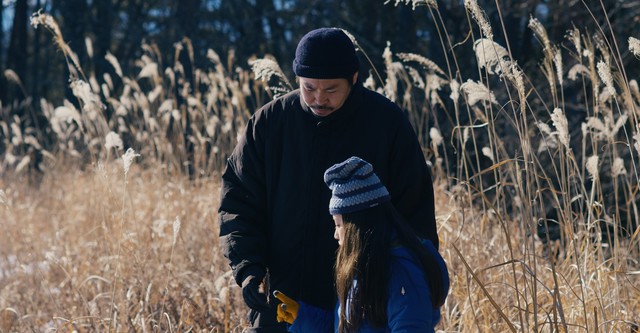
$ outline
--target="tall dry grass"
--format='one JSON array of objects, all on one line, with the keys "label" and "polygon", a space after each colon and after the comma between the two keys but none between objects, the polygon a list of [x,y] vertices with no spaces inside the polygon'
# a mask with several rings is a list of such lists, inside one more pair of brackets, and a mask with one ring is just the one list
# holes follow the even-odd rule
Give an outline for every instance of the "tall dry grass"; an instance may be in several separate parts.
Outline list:
[{"label": "tall dry grass", "polygon": [[[494,37],[506,29],[490,25],[475,0],[465,0],[469,24],[475,27],[467,44],[450,40],[435,1],[395,1],[395,5],[426,5],[438,26],[446,64],[437,64],[420,54],[394,53],[391,42],[382,56],[386,67],[364,80],[365,85],[386,95],[407,110],[435,174],[441,250],[450,267],[452,286],[439,328],[444,331],[591,331],[636,332],[640,324],[639,173],[636,166],[640,151],[640,93],[636,79],[627,77],[622,58],[630,54],[640,59],[638,38],[613,35],[606,24],[594,34],[569,26],[566,41],[550,41],[542,24],[532,16],[528,22],[543,55],[537,72],[526,73],[512,57],[508,45],[499,45]],[[49,16],[37,13],[32,23],[49,28],[68,61],[72,90],[78,101],[55,106],[47,101],[39,101],[56,139],[53,148],[43,144],[38,130],[22,127],[19,118],[0,121],[6,152],[2,162],[3,181],[0,185],[0,216],[7,232],[0,234],[0,327],[3,331],[79,329],[93,331],[238,331],[244,324],[244,309],[217,246],[216,212],[219,172],[249,114],[266,100],[293,88],[274,59],[254,59],[251,71],[235,64],[231,54],[225,63],[210,49],[210,68],[193,68],[193,51],[187,39],[177,44],[176,55],[185,54],[190,61],[165,65],[154,45],[143,45],[144,54],[137,62],[138,73],[124,74],[115,56],[106,55],[116,77],[85,74]],[[477,62],[477,77],[461,77],[455,54],[460,47],[473,48]],[[35,168],[43,171],[38,188],[26,183]],[[372,57],[354,40],[366,58]]]},{"label": "tall dry grass", "polygon": [[125,177],[123,160],[96,165],[86,171],[75,171],[65,168],[56,169],[46,176],[37,189],[15,179],[3,179],[0,186],[3,190],[0,208],[3,229],[0,238],[0,332],[239,332],[245,323],[245,310],[229,268],[219,251],[214,207],[218,199],[218,181],[208,178],[191,181],[186,177],[168,177],[161,169],[140,167],[134,161]]},{"label": "tall dry grass", "polygon": [[[443,242],[442,248],[454,270],[454,289],[447,303],[443,328],[464,331],[634,331],[639,329],[640,307],[638,268],[640,218],[638,208],[639,173],[637,169],[640,103],[636,80],[627,77],[616,35],[605,24],[593,36],[574,28],[567,32],[567,42],[563,47],[550,41],[542,24],[532,16],[528,25],[540,43],[543,55],[538,73],[525,73],[510,54],[509,45],[500,45],[493,38],[498,33],[506,33],[503,27],[491,27],[475,0],[465,0],[470,24],[478,27],[471,36],[478,66],[478,79],[459,77],[453,44],[446,36],[441,38],[451,70],[443,72],[429,61],[416,55],[398,55],[404,66],[389,61],[386,74],[412,78],[412,85],[402,87],[409,96],[416,87],[421,91],[434,119],[440,111],[452,116],[448,127],[438,123],[430,132],[436,173],[446,177],[453,204],[437,205],[446,218],[440,220]],[[448,148],[457,151],[455,164],[441,161]],[[383,92],[394,90],[399,79],[387,80]],[[442,23],[436,6],[430,6],[434,21]],[[437,146],[441,131],[451,144]],[[629,38],[628,51],[635,54],[633,39]],[[538,76],[547,79],[541,84],[531,78]],[[415,111],[414,120],[426,114]]]}]

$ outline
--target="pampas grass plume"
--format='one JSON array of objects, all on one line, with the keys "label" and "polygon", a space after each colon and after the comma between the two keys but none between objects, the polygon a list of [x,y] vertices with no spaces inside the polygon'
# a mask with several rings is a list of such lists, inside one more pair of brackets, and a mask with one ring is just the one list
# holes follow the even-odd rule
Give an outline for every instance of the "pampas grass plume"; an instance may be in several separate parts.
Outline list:
[{"label": "pampas grass plume", "polygon": [[503,58],[508,58],[509,56],[508,51],[503,47],[497,43],[490,39],[483,38],[474,42],[473,48],[480,68],[486,68],[490,74],[499,73],[502,71],[499,67],[494,72],[494,67],[498,66]]},{"label": "pampas grass plume", "polygon": [[451,95],[450,93],[449,97],[453,102],[457,104],[459,97],[460,83],[456,80],[452,80],[449,82],[449,86],[451,90]]},{"label": "pampas grass plume", "polygon": [[492,103],[497,104],[497,101],[494,95],[484,84],[469,79],[461,85],[461,88],[465,93],[467,95],[468,103],[471,106],[475,105],[479,101],[487,101]]},{"label": "pampas grass plume", "polygon": [[85,43],[87,54],[90,57],[88,58],[93,58],[94,54],[93,44],[91,39],[89,37],[85,37]]},{"label": "pampas grass plume", "polygon": [[616,91],[613,85],[613,79],[612,74],[608,65],[606,65],[603,61],[599,61],[597,65],[597,71],[599,76],[605,85],[609,93],[614,96],[616,95]]},{"label": "pampas grass plume", "polygon": [[100,101],[100,97],[93,92],[91,86],[83,80],[76,79],[71,82],[70,86],[74,95],[75,96],[82,101],[83,110],[87,111],[87,113],[91,120],[95,120],[96,116],[104,109],[107,107]]},{"label": "pampas grass plume", "polygon": [[635,56],[640,58],[640,40],[637,39],[633,37],[629,37],[628,41],[629,43],[629,49]]},{"label": "pampas grass plume", "polygon": [[[425,89],[426,85],[424,81],[420,72],[414,68],[412,67],[407,67],[408,72],[413,82],[413,85],[421,89]],[[428,81],[428,77],[431,75],[427,75],[427,79]]]},{"label": "pampas grass plume", "polygon": [[556,67],[556,72],[559,84],[563,86],[563,67],[561,50],[557,49],[554,55],[554,56],[553,60]]},{"label": "pampas grass plume", "polygon": [[495,163],[494,154],[493,156],[492,150],[488,147],[483,147],[482,150],[483,155],[487,157],[493,162]]},{"label": "pampas grass plume", "polygon": [[155,79],[158,75],[158,67],[157,63],[153,62],[149,62],[151,63],[146,64],[141,70],[138,76],[138,79],[142,78],[146,78]]},{"label": "pampas grass plume", "polygon": [[614,161],[612,165],[611,170],[613,177],[616,177],[620,175],[624,175],[627,173],[624,165],[624,161],[621,157],[617,157]]},{"label": "pampas grass plume", "polygon": [[542,139],[538,148],[538,153],[542,152],[550,148],[552,149],[557,148],[559,140],[554,140],[550,139],[554,136],[554,134],[551,128],[547,123],[541,121],[537,121],[536,125],[542,134]]},{"label": "pampas grass plume", "polygon": [[593,155],[587,159],[586,166],[586,168],[589,174],[594,181],[598,179],[599,177],[598,166],[599,162],[599,158],[597,155]]},{"label": "pampas grass plume", "polygon": [[[431,7],[435,9],[438,9],[438,4],[437,6],[436,0],[395,0],[394,6],[395,4],[396,8],[399,4],[404,2],[407,5],[412,4],[412,10],[414,10],[419,6],[427,6]],[[386,0],[384,3],[385,5],[391,2],[393,0]]]},{"label": "pampas grass plume", "polygon": [[177,239],[181,226],[181,222],[178,216],[173,223],[173,238],[172,245],[175,246]]},{"label": "pampas grass plume", "polygon": [[549,125],[543,122],[539,121],[540,122],[536,122],[536,124],[540,131],[547,136],[550,136],[552,132],[552,131]]},{"label": "pampas grass plume", "polygon": [[116,73],[119,77],[123,77],[123,75],[121,67],[117,59],[114,55],[109,52],[107,52],[105,56],[105,60],[111,64],[114,69]]},{"label": "pampas grass plume", "polygon": [[463,144],[464,146],[470,137],[470,129],[468,126],[464,128],[463,133]]},{"label": "pampas grass plume", "polygon": [[8,200],[6,195],[4,191],[0,189],[0,204],[2,204],[6,206],[8,206]]},{"label": "pampas grass plume", "polygon": [[107,135],[105,139],[105,147],[108,149],[115,148],[122,149],[123,147],[123,142],[119,135],[112,131],[107,134]]},{"label": "pampas grass plume", "polygon": [[493,39],[493,35],[491,26],[488,21],[484,12],[479,6],[476,0],[465,0],[464,5],[468,12],[470,12],[473,18],[477,23],[482,31],[485,37],[489,39]]},{"label": "pampas grass plume", "polygon": [[12,82],[18,86],[22,86],[22,82],[20,78],[15,71],[14,71],[10,69],[6,69],[4,72],[4,75],[7,80],[7,81]]},{"label": "pampas grass plume", "polygon": [[[287,90],[292,90],[292,86],[284,73],[279,65],[274,59],[268,58],[263,58],[261,59],[250,60],[249,64],[252,68],[256,80],[261,80],[268,83],[272,77],[276,77],[280,83],[284,83],[283,89]],[[266,87],[267,89],[270,87]]]},{"label": "pampas grass plume", "polygon": [[365,87],[371,90],[376,91],[377,91],[375,80],[373,77],[373,76],[370,72],[370,75],[364,80],[363,85]]},{"label": "pampas grass plume", "polygon": [[391,100],[396,100],[397,97],[398,77],[399,72],[402,70],[402,66],[397,63],[393,62],[393,54],[391,50],[391,43],[387,40],[387,45],[383,52],[383,58],[385,67],[387,74],[384,85],[384,95]]},{"label": "pampas grass plume", "polygon": [[635,142],[634,141],[634,146],[639,156],[640,156],[640,124],[638,124],[637,127],[636,132],[633,137]]},{"label": "pampas grass plume", "polygon": [[31,16],[30,21],[31,26],[37,29],[41,25],[48,29],[53,33],[55,42],[65,53],[70,50],[64,41],[61,31],[57,23],[51,15],[43,14],[40,10]]},{"label": "pampas grass plume", "polygon": [[589,73],[590,75],[589,69],[585,66],[581,64],[576,64],[569,70],[568,74],[568,78],[573,81],[577,79],[579,74],[580,74],[585,78],[589,78]]},{"label": "pampas grass plume", "polygon": [[400,59],[406,62],[410,62],[411,61],[416,62],[425,67],[428,71],[437,73],[443,75],[445,75],[444,71],[433,61],[423,56],[417,54],[411,53],[397,53],[396,56]]},{"label": "pampas grass plume", "polygon": [[23,157],[16,167],[15,172],[16,174],[20,174],[25,167],[29,165],[31,161],[31,156],[29,155],[27,155]]},{"label": "pampas grass plume", "polygon": [[69,66],[69,69],[72,75],[77,75],[77,71],[81,69],[80,62],[77,54],[73,52],[69,46],[64,40],[60,27],[52,16],[47,14],[43,14],[40,10],[32,15],[30,19],[30,23],[34,28],[38,28],[41,25],[50,31],[53,35],[54,42],[58,47],[65,55],[72,62],[73,66]]},{"label": "pampas grass plume", "polygon": [[65,122],[69,123],[74,122],[83,130],[83,126],[80,114],[73,104],[65,100],[64,105],[58,107],[54,109],[53,116],[51,120],[52,125],[52,129],[60,136],[64,136],[63,130],[60,126],[61,123]]},{"label": "pampas grass plume", "polygon": [[550,41],[547,34],[546,30],[543,25],[539,22],[539,20],[531,16],[529,21],[528,26],[534,33],[539,39],[542,43],[546,52],[551,52],[552,49]]},{"label": "pampas grass plume", "polygon": [[551,116],[552,121],[558,133],[558,137],[560,142],[567,148],[565,149],[570,149],[569,146],[570,139],[567,119],[563,112],[560,108],[555,108]]},{"label": "pampas grass plume", "polygon": [[638,100],[640,100],[640,87],[635,79],[633,79],[629,81],[629,85],[634,94],[635,94],[638,96]]},{"label": "pampas grass plume", "polygon": [[578,55],[582,55],[582,48],[581,37],[579,29],[575,28],[573,29],[568,31],[566,38],[570,40],[574,45],[576,49]]},{"label": "pampas grass plume", "polygon": [[12,141],[11,139],[12,144],[17,145],[21,144],[23,141],[22,131],[20,128],[19,124],[16,122],[10,124],[10,126],[13,133]]},{"label": "pampas grass plume", "polygon": [[[261,58],[263,59],[250,60],[249,62],[255,75],[256,80],[260,80],[267,81],[273,76],[281,77],[283,79],[287,79],[283,72],[278,63],[274,59],[268,58]],[[288,80],[285,81],[288,83]]]},{"label": "pampas grass plume", "polygon": [[128,148],[126,152],[122,157],[125,176],[127,175],[134,158],[140,156],[140,154],[137,154],[134,149],[130,148]]},{"label": "pampas grass plume", "polygon": [[432,142],[433,147],[436,147],[442,144],[444,140],[440,132],[437,128],[433,127],[432,127],[429,132],[429,135]]}]

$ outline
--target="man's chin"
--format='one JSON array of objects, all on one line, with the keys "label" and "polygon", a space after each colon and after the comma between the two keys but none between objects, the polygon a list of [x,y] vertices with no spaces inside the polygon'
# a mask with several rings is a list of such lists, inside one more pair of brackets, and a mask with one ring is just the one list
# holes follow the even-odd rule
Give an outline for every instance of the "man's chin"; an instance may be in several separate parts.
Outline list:
[{"label": "man's chin", "polygon": [[317,109],[311,108],[311,111],[317,116],[321,117],[325,117],[331,114],[335,110],[331,109]]}]

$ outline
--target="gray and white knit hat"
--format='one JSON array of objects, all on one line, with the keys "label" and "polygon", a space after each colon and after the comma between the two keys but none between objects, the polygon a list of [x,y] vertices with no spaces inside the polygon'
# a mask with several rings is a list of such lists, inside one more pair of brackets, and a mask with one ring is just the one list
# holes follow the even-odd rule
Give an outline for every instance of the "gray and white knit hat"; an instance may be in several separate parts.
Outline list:
[{"label": "gray and white knit hat", "polygon": [[325,171],[324,180],[327,185],[332,191],[332,195],[329,206],[329,212],[333,215],[357,212],[377,205],[384,202],[390,201],[390,195],[386,188],[374,172],[371,164],[358,157],[353,156],[341,163],[334,165]]}]

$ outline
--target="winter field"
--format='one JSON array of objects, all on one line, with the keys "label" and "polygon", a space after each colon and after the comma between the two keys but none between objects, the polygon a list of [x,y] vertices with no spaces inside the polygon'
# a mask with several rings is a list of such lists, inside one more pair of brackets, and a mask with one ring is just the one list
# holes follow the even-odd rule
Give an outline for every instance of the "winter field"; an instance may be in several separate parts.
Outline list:
[{"label": "winter field", "polygon": [[[447,332],[637,332],[640,328],[640,170],[640,91],[636,77],[628,77],[622,59],[632,57],[634,66],[640,66],[640,36],[593,35],[568,27],[565,41],[549,41],[544,27],[533,16],[528,23],[544,55],[536,72],[526,73],[510,55],[507,46],[495,42],[493,29],[473,1],[464,1],[470,16],[481,32],[461,47],[473,47],[480,79],[457,76],[454,46],[441,36],[451,71],[418,54],[394,53],[392,43],[382,55],[369,54],[355,41],[365,57],[383,57],[386,65],[362,79],[367,87],[381,92],[406,109],[433,169],[441,252],[449,266],[452,285],[437,329]],[[36,13],[30,24],[51,33],[53,43],[67,59],[74,100],[55,105],[46,100],[37,101],[49,123],[47,129],[21,128],[18,118],[0,118],[0,134],[5,150],[0,163],[0,332],[240,332],[246,325],[246,308],[218,246],[217,210],[220,171],[252,111],[275,96],[295,88],[275,59],[265,58],[232,67],[211,49],[207,52],[211,67],[194,69],[191,88],[181,63],[162,64],[152,45],[144,45],[136,73],[122,73],[118,59],[108,53],[106,59],[118,75],[101,77],[102,84],[80,64],[51,16]],[[176,48],[193,56],[188,39]],[[9,70],[4,74],[18,86],[21,80]],[[46,131],[55,144],[46,146],[41,138]],[[9,114],[10,105],[1,106],[1,114]]]}]

